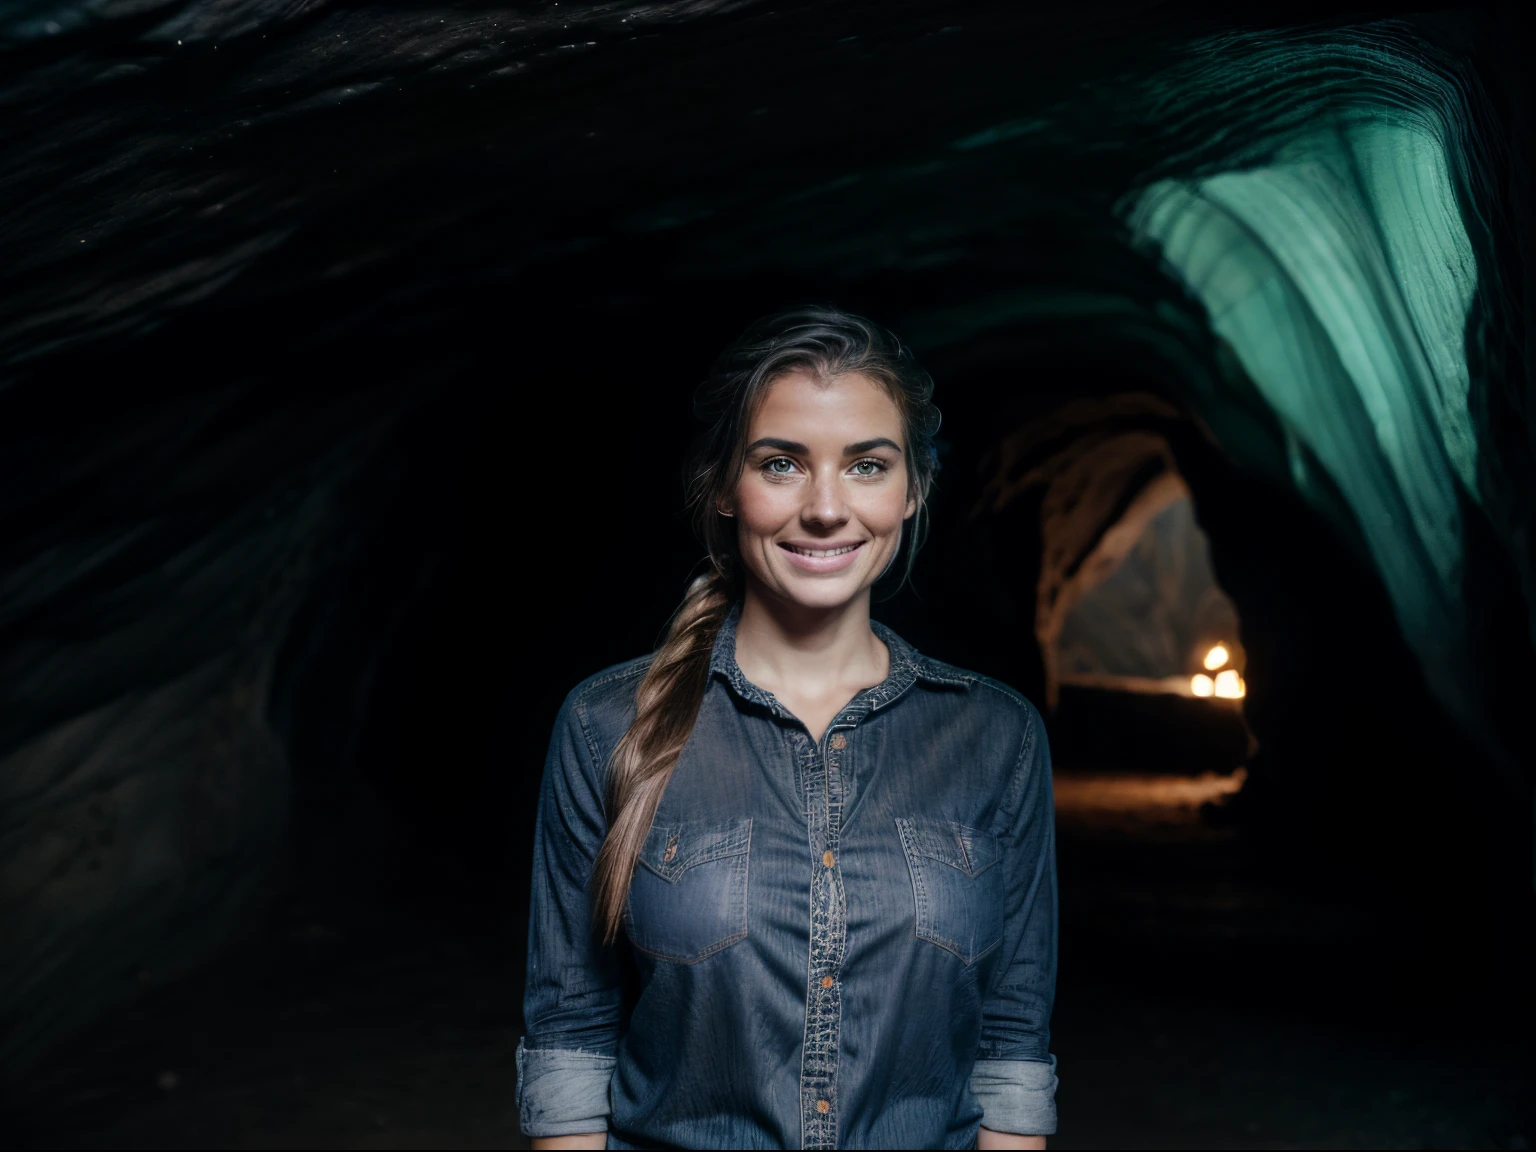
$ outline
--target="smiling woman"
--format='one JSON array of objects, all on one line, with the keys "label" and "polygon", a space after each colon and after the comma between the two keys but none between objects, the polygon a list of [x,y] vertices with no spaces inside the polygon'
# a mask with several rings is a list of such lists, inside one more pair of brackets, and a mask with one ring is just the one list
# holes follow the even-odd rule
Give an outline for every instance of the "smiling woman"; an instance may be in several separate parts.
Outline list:
[{"label": "smiling woman", "polygon": [[[738,549],[752,576],[786,605],[846,602],[850,589],[884,573],[899,551],[903,522],[915,513],[919,498],[909,481],[901,447],[901,417],[886,388],[856,372],[824,379],[798,372],[775,381],[752,420],[745,470],[731,505],[722,502],[721,513],[739,515]],[[852,442],[843,439],[873,430],[882,434]],[[804,575],[840,578],[796,584]]]},{"label": "smiling woman", "polygon": [[591,677],[566,698],[546,763],[536,836],[524,1038],[518,1053],[521,1124],[539,1147],[1040,1147],[1055,1128],[1055,1076],[1048,1035],[1055,980],[1056,905],[1049,755],[1039,713],[1008,686],[925,657],[870,617],[871,588],[918,544],[935,464],[932,383],[899,340],[864,319],[826,308],[765,318],[727,350],[697,394],[696,412],[707,422],[690,474],[689,499],[712,569],[694,583],[657,652]]},{"label": "smiling woman", "polygon": [[[887,656],[865,620],[844,610],[888,570],[900,550],[904,522],[916,513],[920,498],[910,481],[898,438],[904,438],[900,412],[886,389],[860,372],[818,377],[799,370],[774,382],[752,419],[746,464],[732,500],[719,510],[738,519],[738,549],[747,579],[757,593],[746,599],[737,639],[737,660],[751,681],[774,693],[819,740],[845,700],[884,674]],[[776,643],[779,636],[795,636],[793,648]],[[853,659],[845,665],[832,654],[842,651]],[[822,617],[835,612],[837,625]]]}]

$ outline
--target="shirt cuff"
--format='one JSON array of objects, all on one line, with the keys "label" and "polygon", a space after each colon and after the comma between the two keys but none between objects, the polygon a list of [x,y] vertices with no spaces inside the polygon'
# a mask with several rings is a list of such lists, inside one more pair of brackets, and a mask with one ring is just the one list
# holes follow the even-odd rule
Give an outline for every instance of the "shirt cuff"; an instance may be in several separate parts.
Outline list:
[{"label": "shirt cuff", "polygon": [[970,1079],[970,1089],[984,1110],[982,1125],[993,1131],[1017,1135],[1050,1135],[1056,1133],[1057,1119],[1054,1097],[1057,1084],[1055,1055],[1049,1055],[1049,1062],[982,1059],[977,1061]]},{"label": "shirt cuff", "polygon": [[607,1131],[610,1111],[609,1087],[616,1060],[615,1056],[565,1049],[529,1049],[520,1039],[516,1054],[519,1118],[522,1131],[529,1138],[587,1134]]}]

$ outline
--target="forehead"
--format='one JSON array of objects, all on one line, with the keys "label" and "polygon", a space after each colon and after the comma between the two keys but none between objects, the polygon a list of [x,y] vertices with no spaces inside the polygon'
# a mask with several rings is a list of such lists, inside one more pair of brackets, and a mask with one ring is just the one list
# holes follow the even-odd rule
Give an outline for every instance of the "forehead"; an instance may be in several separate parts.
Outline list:
[{"label": "forehead", "polygon": [[849,373],[824,380],[796,372],[779,378],[770,385],[752,420],[749,439],[774,435],[776,430],[795,429],[794,439],[806,441],[818,431],[835,438],[849,439],[847,432],[859,431],[852,439],[866,439],[881,435],[900,440],[901,416],[896,404],[884,387],[860,373]]}]

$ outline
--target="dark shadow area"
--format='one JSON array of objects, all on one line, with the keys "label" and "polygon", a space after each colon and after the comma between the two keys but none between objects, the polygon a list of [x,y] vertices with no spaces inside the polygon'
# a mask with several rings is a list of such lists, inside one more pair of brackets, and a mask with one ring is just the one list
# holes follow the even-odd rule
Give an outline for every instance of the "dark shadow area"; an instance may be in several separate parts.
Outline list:
[{"label": "dark shadow area", "polygon": [[1062,688],[1059,709],[1051,716],[1053,747],[1064,762],[1101,766],[1122,765],[1129,771],[1199,775],[1204,772],[1228,772],[1248,759],[1249,736],[1238,709],[1197,698],[1068,686]]}]

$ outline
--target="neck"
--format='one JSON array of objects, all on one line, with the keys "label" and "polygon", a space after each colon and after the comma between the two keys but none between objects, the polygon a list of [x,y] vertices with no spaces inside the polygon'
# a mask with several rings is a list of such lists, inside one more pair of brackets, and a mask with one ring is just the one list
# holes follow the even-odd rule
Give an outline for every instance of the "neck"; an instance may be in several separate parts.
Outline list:
[{"label": "neck", "polygon": [[845,604],[830,608],[809,608],[775,597],[748,579],[736,636],[736,659],[744,675],[753,682],[776,693],[791,685],[799,692],[813,692],[852,683],[862,687],[880,683],[889,672],[889,653],[870,627],[870,593],[868,588]]}]

